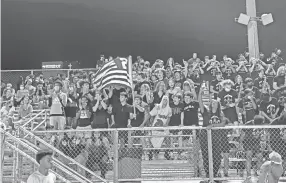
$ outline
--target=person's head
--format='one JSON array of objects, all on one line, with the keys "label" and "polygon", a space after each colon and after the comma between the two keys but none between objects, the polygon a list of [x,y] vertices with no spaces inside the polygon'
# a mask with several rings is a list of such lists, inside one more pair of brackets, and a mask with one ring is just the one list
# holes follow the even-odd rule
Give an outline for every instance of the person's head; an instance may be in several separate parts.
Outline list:
[{"label": "person's head", "polygon": [[245,82],[247,88],[252,88],[253,86],[253,82],[252,78],[247,78],[246,77]]},{"label": "person's head", "polygon": [[272,52],[271,56],[274,57],[276,57],[277,56],[275,52]]},{"label": "person's head", "polygon": [[277,76],[285,76],[285,66],[280,66],[277,70]]},{"label": "person's head", "polygon": [[175,86],[175,82],[173,78],[170,78],[168,81],[169,88],[173,88]]},{"label": "person's head", "polygon": [[235,82],[237,83],[241,83],[243,79],[242,78],[240,75],[237,75],[235,78]]},{"label": "person's head", "polygon": [[143,84],[142,86],[141,84],[140,93],[144,95],[146,93],[150,92],[150,86],[147,84]]},{"label": "person's head", "polygon": [[190,91],[191,89],[191,83],[189,81],[185,81],[183,84],[183,89],[186,93],[186,91]]},{"label": "person's head", "polygon": [[158,82],[157,87],[158,90],[156,91],[161,91],[165,92],[166,91],[166,87],[164,82],[163,81],[159,81],[161,82]]},{"label": "person's head", "polygon": [[158,63],[161,69],[164,65],[164,64],[163,60],[158,60]]},{"label": "person's head", "polygon": [[104,61],[105,57],[104,59],[104,55],[100,55],[100,60],[103,61]]},{"label": "person's head", "polygon": [[216,71],[216,78],[217,80],[221,80],[222,78],[222,73],[218,71],[217,73]]},{"label": "person's head", "polygon": [[158,78],[157,78],[156,74],[153,73],[151,76],[151,80],[153,83],[157,81]]},{"label": "person's head", "polygon": [[128,97],[126,92],[121,92],[120,94],[120,98],[119,98],[121,103],[125,103],[126,102]]},{"label": "person's head", "polygon": [[228,79],[229,80],[224,80],[222,83],[223,87],[226,92],[229,92],[234,84],[233,83],[232,81]]},{"label": "person's head", "polygon": [[164,78],[164,70],[162,69],[158,69],[157,74],[158,79],[161,80]]},{"label": "person's head", "polygon": [[232,65],[232,60],[229,58],[227,58],[226,62],[225,60],[225,65],[228,67]]},{"label": "person's head", "polygon": [[261,52],[259,56],[261,60],[264,59],[264,54],[262,53]]},{"label": "person's head", "polygon": [[161,107],[163,108],[167,107],[169,103],[169,99],[168,96],[164,95],[166,96],[163,96],[161,103]]},{"label": "person's head", "polygon": [[220,105],[218,101],[219,100],[214,99],[211,99],[210,106],[210,110],[212,110],[212,112],[217,112],[215,111],[220,110]]},{"label": "person's head", "polygon": [[181,80],[181,71],[177,70],[174,72],[174,79],[177,81]]},{"label": "person's head", "polygon": [[215,60],[216,60],[217,57],[215,56],[217,55],[213,55],[212,59]]},{"label": "person's head", "polygon": [[44,78],[42,73],[41,75],[40,73],[39,78],[42,79]]},{"label": "person's head", "polygon": [[246,59],[245,58],[243,54],[240,54],[239,57],[239,59],[244,60],[242,59]]},{"label": "person's head", "polygon": [[37,89],[42,89],[43,87],[43,83],[42,82],[38,82],[37,85]]},{"label": "person's head", "polygon": [[81,105],[82,107],[86,107],[88,103],[88,101],[87,97],[83,96],[81,99]]},{"label": "person's head", "polygon": [[278,165],[282,165],[283,160],[282,159],[281,155],[278,153],[274,151],[273,152],[269,154],[269,158],[271,162]]},{"label": "person's head", "polygon": [[28,96],[25,96],[23,99],[23,104],[29,104],[30,101]]},{"label": "person's head", "polygon": [[251,89],[247,88],[247,90],[246,88],[244,92],[244,96],[247,100],[249,97],[253,97],[253,91]]},{"label": "person's head", "polygon": [[76,89],[76,87],[74,83],[69,83],[69,90],[70,92],[74,92]]},{"label": "person's head", "polygon": [[184,93],[184,101],[187,105],[188,104],[193,101],[194,97],[192,93],[188,91]]},{"label": "person's head", "polygon": [[181,93],[177,93],[173,95],[173,101],[175,104],[179,104],[180,100],[181,102],[182,97]]},{"label": "person's head", "polygon": [[142,97],[139,95],[135,95],[134,98],[134,102],[136,105],[140,105],[142,101]]},{"label": "person's head", "polygon": [[57,92],[61,90],[62,86],[62,85],[61,81],[57,80],[54,84],[54,90]]},{"label": "person's head", "polygon": [[261,69],[258,74],[260,78],[263,78],[265,76],[264,73],[264,69]]},{"label": "person's head", "polygon": [[150,62],[149,61],[145,61],[144,63],[144,67],[147,68],[151,67],[150,66]]},{"label": "person's head", "polygon": [[25,87],[24,84],[20,84],[19,88],[20,86],[20,90],[24,90]]},{"label": "person's head", "polygon": [[196,59],[197,57],[197,53],[193,53],[193,58]]},{"label": "person's head", "polygon": [[53,152],[48,150],[41,150],[37,153],[36,157],[36,161],[41,165],[39,166],[45,169],[51,169],[52,167],[52,162],[51,164]]},{"label": "person's head", "polygon": [[226,61],[228,59],[227,55],[224,55],[223,57],[223,61]]},{"label": "person's head", "polygon": [[6,89],[11,89],[12,88],[12,84],[11,83],[7,83],[6,87],[8,88]]},{"label": "person's head", "polygon": [[209,56],[205,56],[204,60],[205,58],[205,61],[208,61],[209,60]]},{"label": "person's head", "polygon": [[279,49],[276,50],[276,55],[280,56],[279,55],[281,54],[281,50]]}]

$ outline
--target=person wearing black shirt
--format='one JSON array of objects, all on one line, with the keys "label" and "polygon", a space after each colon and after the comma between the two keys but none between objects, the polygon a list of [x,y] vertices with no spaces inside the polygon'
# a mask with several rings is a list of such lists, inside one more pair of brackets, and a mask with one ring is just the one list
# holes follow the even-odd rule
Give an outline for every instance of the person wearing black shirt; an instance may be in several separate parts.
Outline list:
[{"label": "person wearing black shirt", "polygon": [[[263,155],[262,150],[260,144],[263,135],[265,131],[264,129],[254,128],[250,128],[248,129],[243,129],[243,132],[241,136],[242,141],[244,150],[246,151],[246,166],[245,164],[246,169],[247,177],[251,176],[252,158],[255,157],[257,158],[255,173],[257,174],[257,172],[260,168],[263,162]],[[254,117],[252,121],[250,121],[245,125],[260,125],[264,124],[264,117],[258,115]]]},{"label": "person wearing black shirt", "polygon": [[99,69],[104,65],[105,61],[104,55],[101,55],[100,58],[101,59],[96,62],[96,69]]},{"label": "person wearing black shirt", "polygon": [[[203,90],[201,87],[199,94],[199,102],[200,110],[202,114],[203,118],[203,127],[206,127],[207,129],[211,129],[214,127],[224,127],[225,125],[225,121],[223,118],[223,114],[221,110],[220,103],[216,100],[212,100],[209,107],[204,106],[202,99]],[[212,132],[212,142],[213,164],[213,172],[215,177],[218,173],[221,162],[221,158],[222,147],[226,146],[225,145],[224,142],[227,141],[227,134],[223,135],[222,134],[222,130],[217,129],[213,129]],[[201,152],[202,150],[203,163],[204,169],[206,173],[206,177],[210,176],[209,175],[209,160],[208,149],[207,130],[203,129],[201,131],[199,136],[200,140]]]},{"label": "person wearing black shirt", "polygon": [[244,92],[245,96],[239,101],[238,106],[242,111],[243,116],[242,116],[244,124],[245,124],[253,120],[256,114],[257,116],[258,112],[258,108],[254,97],[253,96],[253,91],[249,89],[246,89]]},{"label": "person wearing black shirt", "polygon": [[[183,121],[182,121],[184,113],[183,114],[184,105],[182,102],[181,104],[182,96],[180,93],[177,93],[173,95],[173,102],[170,103],[170,107],[172,110],[172,115],[170,119],[169,126],[179,126],[183,124]],[[165,158],[169,160],[171,158],[169,152],[171,151],[166,151],[165,154]],[[178,135],[179,130],[170,130],[170,133],[174,135]],[[171,146],[173,143],[173,138],[168,138],[167,142],[171,144],[168,144]]]},{"label": "person wearing black shirt", "polygon": [[279,105],[277,99],[273,97],[268,93],[266,94],[264,94],[261,102],[260,103],[260,108],[261,114],[265,119],[265,123],[269,124],[273,123],[276,119],[277,115],[279,111]]},{"label": "person wearing black shirt", "polygon": [[100,91],[97,90],[96,93],[95,99],[96,99],[93,103],[92,111],[93,111],[92,127],[93,129],[100,128],[108,128],[108,124],[107,120],[109,115],[108,115],[107,111],[108,101],[107,99],[103,99]]},{"label": "person wearing black shirt", "polygon": [[[111,122],[111,127],[116,128],[127,128],[127,126],[131,125],[131,114],[134,113],[133,108],[133,107],[128,104],[127,103],[127,97],[128,97],[126,92],[121,92],[119,98],[120,102],[118,105],[114,105],[112,109]],[[126,131],[119,131],[119,138],[122,146],[128,142],[128,132]]]},{"label": "person wearing black shirt", "polygon": [[218,100],[221,104],[222,110],[224,114],[225,117],[232,123],[237,122],[238,120],[238,110],[236,109],[236,105],[238,102],[238,93],[234,90],[232,89],[233,83],[231,80],[225,80],[222,82],[223,88],[224,89],[220,91],[218,95]]},{"label": "person wearing black shirt", "polygon": [[210,90],[214,95],[214,99],[218,99],[217,98],[218,93],[221,91],[222,88],[221,83],[222,79],[223,81],[222,74],[221,72],[217,72],[216,75],[216,79],[211,81]]},{"label": "person wearing black shirt", "polygon": [[261,95],[261,93],[257,87],[253,86],[253,82],[252,78],[246,78],[245,81],[245,85],[246,83],[245,89],[249,89],[253,91],[253,96],[256,100],[257,103],[260,99]]}]

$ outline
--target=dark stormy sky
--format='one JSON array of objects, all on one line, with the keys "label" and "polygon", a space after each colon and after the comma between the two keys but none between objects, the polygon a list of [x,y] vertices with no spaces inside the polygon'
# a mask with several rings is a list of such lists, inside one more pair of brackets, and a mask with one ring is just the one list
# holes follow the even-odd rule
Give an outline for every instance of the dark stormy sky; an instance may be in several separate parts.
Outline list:
[{"label": "dark stormy sky", "polygon": [[[224,54],[235,56],[246,49],[247,45],[246,32],[246,27],[235,23],[234,20],[241,12],[245,12],[245,0],[16,0],[2,0],[2,69],[17,69],[40,68],[42,61],[79,60],[83,67],[92,67],[101,53],[106,55],[121,56],[133,55],[134,59],[138,54],[151,61],[159,58],[166,59],[171,56],[178,60],[190,58],[193,52],[198,52],[200,57],[216,54],[220,57]],[[265,12],[272,12],[275,19],[275,23],[266,27],[260,26],[260,49],[268,55],[277,47],[286,51],[286,0],[257,0],[257,11],[261,14]]]}]

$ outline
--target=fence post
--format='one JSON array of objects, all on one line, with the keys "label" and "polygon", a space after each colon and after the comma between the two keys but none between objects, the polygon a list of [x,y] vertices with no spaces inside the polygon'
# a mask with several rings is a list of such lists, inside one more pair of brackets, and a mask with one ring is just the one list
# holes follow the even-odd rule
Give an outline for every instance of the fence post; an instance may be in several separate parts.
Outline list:
[{"label": "fence post", "polygon": [[0,182],[3,182],[3,169],[4,161],[3,163],[4,157],[4,132],[3,134],[1,130],[0,132]]},{"label": "fence post", "polygon": [[212,145],[212,137],[211,130],[209,129],[207,130],[208,146],[208,154],[209,158],[208,156],[209,162],[209,178],[210,182],[213,182],[214,181],[213,168],[213,160]]},{"label": "fence post", "polygon": [[114,183],[118,183],[119,174],[118,167],[119,152],[117,151],[119,151],[118,138],[118,130],[116,130],[112,133],[114,133],[113,137],[114,139],[113,138],[114,142],[113,141],[114,145],[114,169],[113,173],[114,173],[113,177],[113,181]]}]

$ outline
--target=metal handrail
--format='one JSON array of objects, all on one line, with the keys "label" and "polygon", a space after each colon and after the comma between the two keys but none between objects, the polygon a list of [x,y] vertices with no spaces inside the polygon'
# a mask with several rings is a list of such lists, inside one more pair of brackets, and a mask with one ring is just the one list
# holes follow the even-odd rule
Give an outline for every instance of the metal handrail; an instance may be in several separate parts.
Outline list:
[{"label": "metal handrail", "polygon": [[[23,156],[27,158],[31,161],[38,166],[39,166],[39,165],[36,160],[24,152],[20,150],[20,149],[6,141],[5,144],[6,145]],[[56,175],[56,177],[57,177],[62,181],[66,182],[67,183],[71,183],[70,181],[64,178],[64,177],[57,173],[52,170],[48,170],[52,173]]]},{"label": "metal handrail", "polygon": [[29,119],[26,123],[21,126],[24,127],[29,124],[29,123],[35,119],[40,115],[46,111],[47,110],[43,110],[37,114],[33,117]]},{"label": "metal handrail", "polygon": [[[90,183],[92,182],[86,179],[86,178],[79,174],[75,171],[69,168],[69,167],[58,162],[58,160],[53,158],[53,159],[52,163],[58,168],[65,172],[65,173],[70,172],[70,175],[77,180],[83,183],[91,182]],[[4,133],[6,135],[10,138],[19,143],[26,148],[34,153],[37,153],[37,150],[31,147],[24,142],[10,134],[11,133],[6,133],[1,129],[0,128],[0,133]],[[77,174],[79,175],[76,175]],[[80,178],[81,177],[83,178]],[[87,180],[84,180],[85,179]]]},{"label": "metal handrail", "polygon": [[108,181],[102,178],[98,175],[91,171],[91,170],[80,164],[78,162],[71,158],[67,156],[62,152],[42,139],[35,135],[31,132],[22,127],[19,127],[19,129],[26,133],[29,137],[30,136],[41,143],[45,146],[49,148],[54,151],[60,155],[64,157],[71,162],[84,170],[88,172],[92,175],[94,176],[103,182],[106,182],[107,183]]}]

